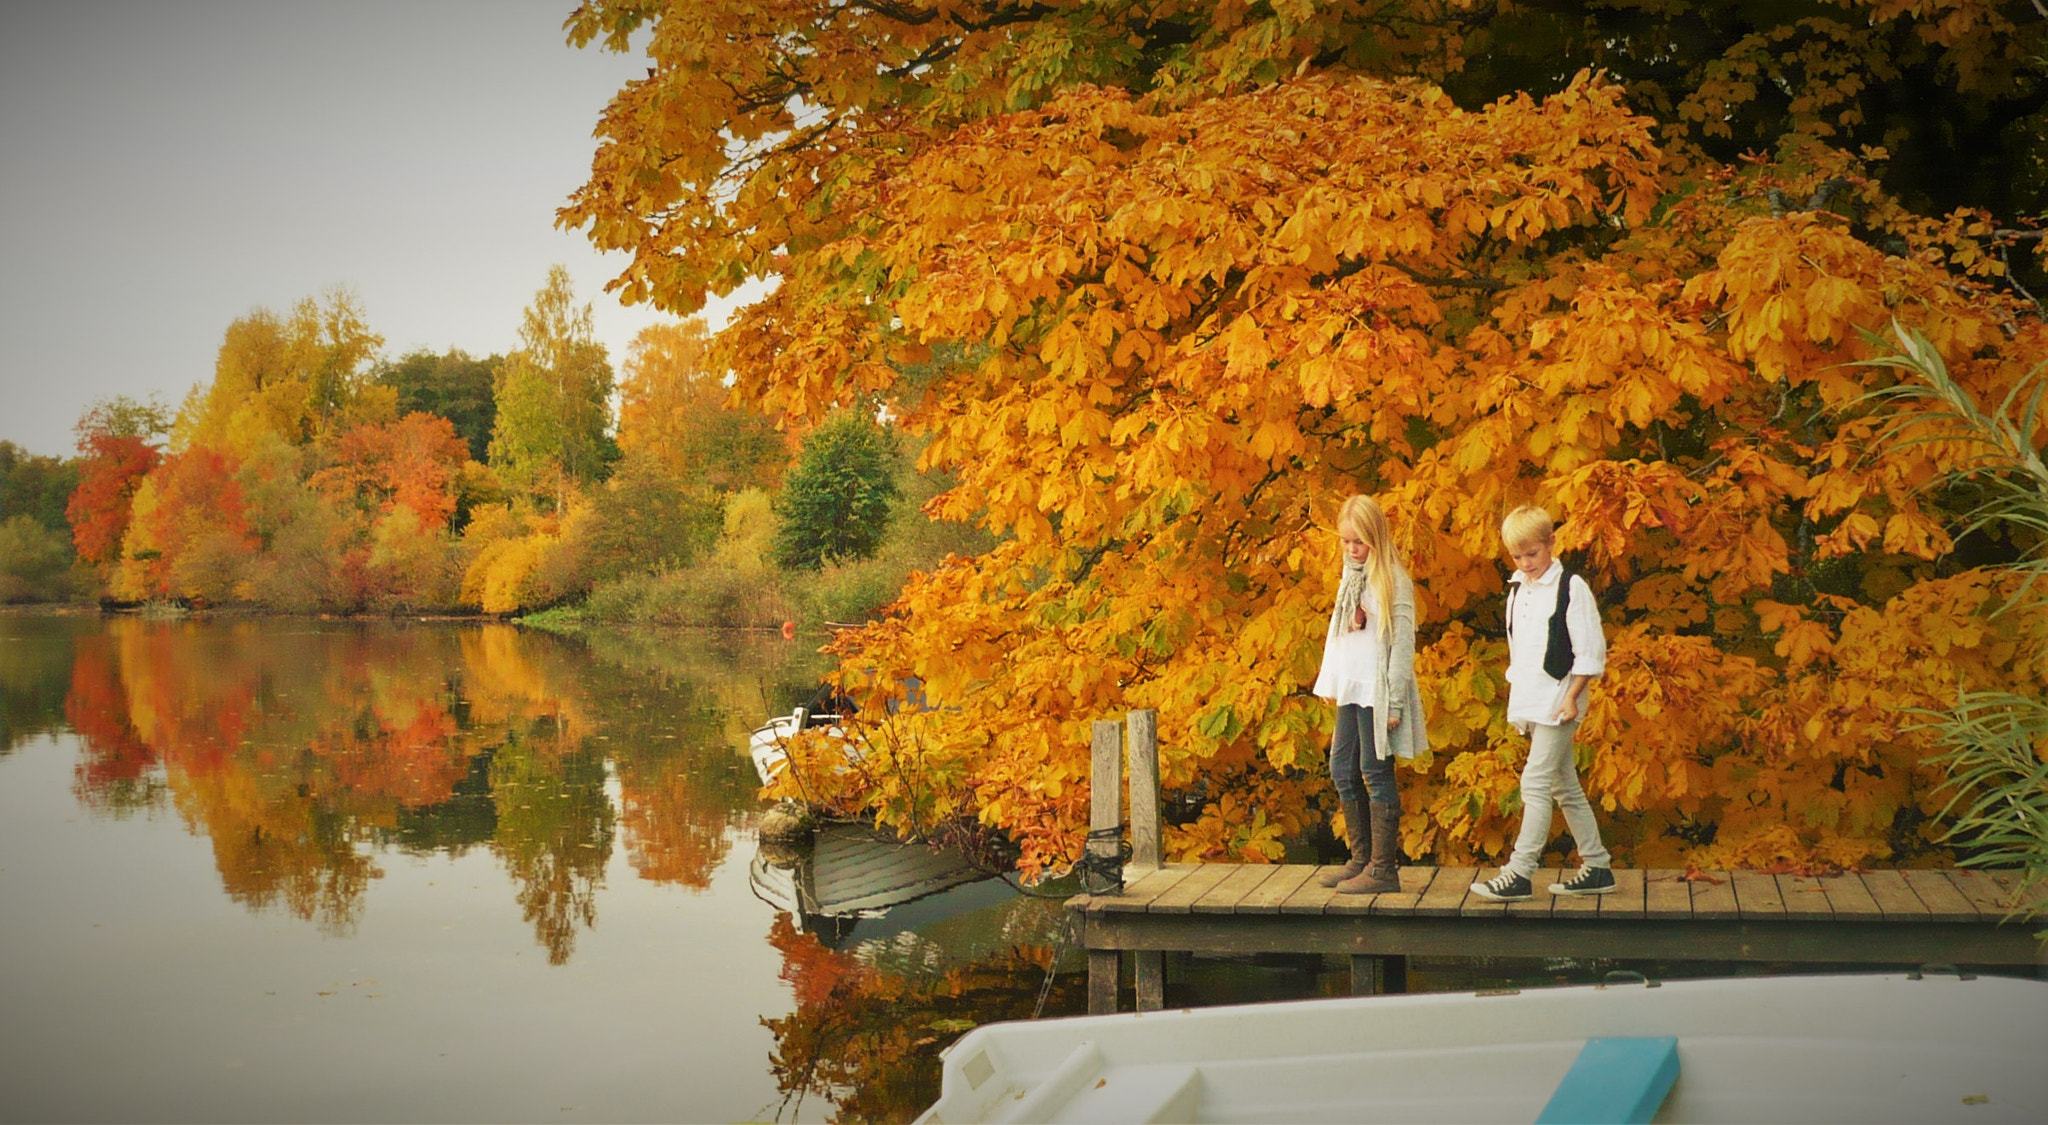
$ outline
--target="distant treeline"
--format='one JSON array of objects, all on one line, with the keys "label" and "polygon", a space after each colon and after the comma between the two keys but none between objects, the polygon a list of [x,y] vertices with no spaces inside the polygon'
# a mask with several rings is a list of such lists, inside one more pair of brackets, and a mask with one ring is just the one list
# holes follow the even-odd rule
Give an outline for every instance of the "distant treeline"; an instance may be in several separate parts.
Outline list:
[{"label": "distant treeline", "polygon": [[619,378],[593,333],[589,305],[576,305],[566,271],[556,266],[524,315],[516,351],[477,359],[457,349],[385,358],[353,295],[342,289],[302,301],[285,316],[260,307],[226,328],[211,382],[197,384],[177,408],[121,396],[95,403],[77,422],[75,458],[40,457],[0,442],[0,602],[101,601],[317,612],[517,613],[572,605],[577,614],[620,621],[739,626],[869,615],[888,602],[909,570],[983,543],[974,530],[929,524],[914,507],[943,486],[918,474],[902,439],[858,402],[802,435],[730,400],[729,379],[709,364],[707,331],[696,319],[648,327],[631,344]]}]

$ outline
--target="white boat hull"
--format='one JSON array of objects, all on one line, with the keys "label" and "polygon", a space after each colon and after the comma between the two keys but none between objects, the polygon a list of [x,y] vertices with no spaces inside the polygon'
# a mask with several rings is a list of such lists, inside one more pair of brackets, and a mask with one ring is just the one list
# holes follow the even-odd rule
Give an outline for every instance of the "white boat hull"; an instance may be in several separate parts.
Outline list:
[{"label": "white boat hull", "polygon": [[1529,1122],[1541,1115],[1589,1038],[1676,1037],[1680,1072],[1655,1120],[1677,1122],[2048,1122],[2048,982],[1990,977],[1859,975],[1745,978],[1532,989],[1513,992],[1343,998],[997,1024],[974,1030],[946,1051],[940,1100],[920,1119],[931,1124],[996,1121],[1408,1122]]}]

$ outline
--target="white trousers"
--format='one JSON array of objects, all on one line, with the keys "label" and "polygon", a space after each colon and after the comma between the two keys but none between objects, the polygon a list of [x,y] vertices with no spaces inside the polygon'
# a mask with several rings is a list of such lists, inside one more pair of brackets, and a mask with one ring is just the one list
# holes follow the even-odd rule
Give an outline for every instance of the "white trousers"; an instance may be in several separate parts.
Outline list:
[{"label": "white trousers", "polygon": [[1533,875],[1551,832],[1554,810],[1561,808],[1584,864],[1599,867],[1610,866],[1610,854],[1602,842],[1594,812],[1583,790],[1577,773],[1573,744],[1578,721],[1557,725],[1531,724],[1531,747],[1521,778],[1523,813],[1519,835],[1505,870],[1526,878]]}]

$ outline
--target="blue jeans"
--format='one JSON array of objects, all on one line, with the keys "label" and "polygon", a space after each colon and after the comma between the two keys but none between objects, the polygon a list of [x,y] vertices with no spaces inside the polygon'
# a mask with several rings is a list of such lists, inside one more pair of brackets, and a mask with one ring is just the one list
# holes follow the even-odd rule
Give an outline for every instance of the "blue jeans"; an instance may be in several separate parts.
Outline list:
[{"label": "blue jeans", "polygon": [[1381,758],[1375,751],[1373,709],[1352,705],[1341,705],[1338,709],[1330,753],[1330,770],[1334,785],[1341,800],[1348,802],[1371,800],[1398,806],[1393,757]]}]

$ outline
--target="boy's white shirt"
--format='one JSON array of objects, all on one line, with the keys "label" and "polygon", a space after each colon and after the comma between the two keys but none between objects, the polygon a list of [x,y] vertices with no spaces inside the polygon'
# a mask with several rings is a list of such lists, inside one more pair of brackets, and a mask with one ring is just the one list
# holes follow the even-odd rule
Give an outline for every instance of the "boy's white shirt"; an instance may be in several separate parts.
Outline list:
[{"label": "boy's white shirt", "polygon": [[1571,676],[1601,676],[1605,671],[1606,644],[1594,595],[1581,576],[1573,575],[1566,621],[1575,659],[1566,680],[1553,679],[1542,669],[1549,637],[1549,620],[1555,610],[1558,583],[1565,571],[1561,562],[1555,559],[1541,577],[1531,580],[1518,569],[1509,579],[1522,587],[1512,597],[1509,610],[1510,658],[1507,675],[1510,690],[1506,719],[1525,735],[1532,724],[1559,725],[1553,717],[1566,696]]}]

